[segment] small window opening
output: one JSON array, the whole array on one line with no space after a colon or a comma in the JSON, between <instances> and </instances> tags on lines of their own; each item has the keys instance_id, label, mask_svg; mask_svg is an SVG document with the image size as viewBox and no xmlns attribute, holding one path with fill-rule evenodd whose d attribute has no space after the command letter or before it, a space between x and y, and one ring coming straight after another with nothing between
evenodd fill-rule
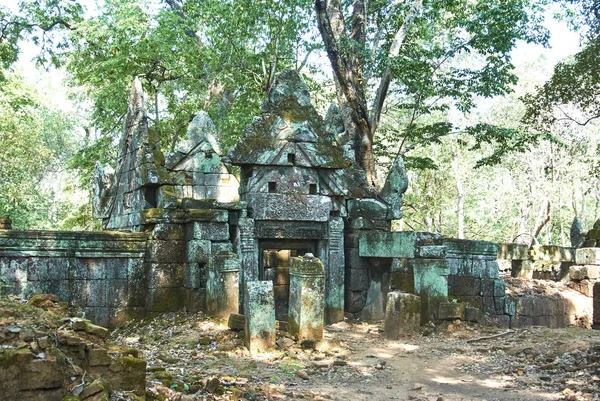
<instances>
[{"instance_id":1,"label":"small window opening","mask_svg":"<svg viewBox=\"0 0 600 401\"><path fill-rule=\"evenodd\" d=\"M291 153L288 153L287 156L288 162L292 164L295 164L296 158L295 159L295 154Z\"/></svg>"},{"instance_id":2,"label":"small window opening","mask_svg":"<svg viewBox=\"0 0 600 401\"><path fill-rule=\"evenodd\" d=\"M309 194L312 195L316 195L317 193L317 184L309 184Z\"/></svg>"},{"instance_id":3,"label":"small window opening","mask_svg":"<svg viewBox=\"0 0 600 401\"><path fill-rule=\"evenodd\" d=\"M253 209L249 207L247 209L247 217L249 218L253 218Z\"/></svg>"},{"instance_id":4,"label":"small window opening","mask_svg":"<svg viewBox=\"0 0 600 401\"><path fill-rule=\"evenodd\" d=\"M268 192L271 193L275 193L277 189L277 185L276 182L269 182L268 185Z\"/></svg>"}]
</instances>

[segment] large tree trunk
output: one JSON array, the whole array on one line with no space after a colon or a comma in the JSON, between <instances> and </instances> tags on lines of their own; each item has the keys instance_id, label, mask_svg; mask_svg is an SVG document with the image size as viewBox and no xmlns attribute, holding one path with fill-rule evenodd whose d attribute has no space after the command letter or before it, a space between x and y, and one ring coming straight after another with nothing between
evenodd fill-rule
<instances>
[{"instance_id":1,"label":"large tree trunk","mask_svg":"<svg viewBox=\"0 0 600 401\"><path fill-rule=\"evenodd\" d=\"M387 69L381 79L374 105L370 115L365 94L367 85L364 75L364 62L359 51L350 51L342 48L343 43L352 42L360 48L364 48L366 37L366 32L368 9L368 1L362 0L355 0L353 4L353 10L351 22L351 31L347 29L341 5L339 0L315 0L315 7L317 18L317 24L329 58L338 90L338 96L346 130L354 137L355 145L356 159L364 170L370 185L377 186L375 163L373 152L374 135L379 122L383 105L385 101L394 72L391 66ZM397 56L416 15L422 7L422 0L412 0L409 12L406 17L404 22L396 34L388 55L391 58Z\"/></svg>"}]
</instances>

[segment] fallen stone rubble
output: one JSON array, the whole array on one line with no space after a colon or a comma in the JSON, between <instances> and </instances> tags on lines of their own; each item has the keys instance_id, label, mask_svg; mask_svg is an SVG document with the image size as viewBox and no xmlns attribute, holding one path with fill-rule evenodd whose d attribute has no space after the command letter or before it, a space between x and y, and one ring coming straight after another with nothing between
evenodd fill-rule
<instances>
[{"instance_id":1,"label":"fallen stone rubble","mask_svg":"<svg viewBox=\"0 0 600 401\"><path fill-rule=\"evenodd\" d=\"M108 401L111 393L120 391L132 400L143 399L145 394L145 382L146 362L139 358L137 350L107 345L108 330L81 318L67 316L67 306L52 295L36 295L26 303L17 298L0 300L0 399L9 400L52 401L72 401L76 400L97 401Z\"/></svg>"}]
</instances>

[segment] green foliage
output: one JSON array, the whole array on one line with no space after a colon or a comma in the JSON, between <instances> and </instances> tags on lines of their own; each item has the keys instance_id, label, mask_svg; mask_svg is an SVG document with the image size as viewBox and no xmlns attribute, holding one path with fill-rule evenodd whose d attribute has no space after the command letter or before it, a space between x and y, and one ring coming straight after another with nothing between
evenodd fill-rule
<instances>
[{"instance_id":1,"label":"green foliage","mask_svg":"<svg viewBox=\"0 0 600 401\"><path fill-rule=\"evenodd\" d=\"M377 18L373 19L373 38L379 37L375 32L384 32L384 39L368 53L367 58L373 61L373 70L365 74L370 77L378 77L386 67L393 66L394 76L388 99L389 106L384 108L381 130L377 137L379 154L389 156L398 153L409 156L418 147L439 144L442 138L463 131L472 135L480 143L496 142L496 152L481 159L480 165L496 163L509 151L522 151L527 140L535 142L536 138L513 130L505 131L498 127L480 125L472 127L457 127L447 121L446 114L454 109L467 114L472 110L478 98L506 95L512 91L511 86L518 82L510 54L517 41L546 44L548 39L548 32L541 25L544 1L461 1L427 2L397 57L389 58L387 54L393 38L392 34L403 22L402 18L392 19L386 16L392 6L387 2L381 1L370 3ZM399 7L400 14L405 13L409 2ZM509 134L511 139L505 139L503 134ZM415 167L431 165L419 163Z\"/></svg>"},{"instance_id":2,"label":"green foliage","mask_svg":"<svg viewBox=\"0 0 600 401\"><path fill-rule=\"evenodd\" d=\"M77 1L63 0L23 0L18 2L16 9L12 10L0 4L0 70L5 70L17 61L19 50L19 42L25 39L31 40L39 49L37 60L42 65L55 64L60 65L60 54L70 45L64 33L74 28L83 19L83 8Z\"/></svg>"},{"instance_id":3,"label":"green foliage","mask_svg":"<svg viewBox=\"0 0 600 401\"><path fill-rule=\"evenodd\" d=\"M61 167L70 156L76 143L72 136L73 121L62 112L48 106L36 92L34 88L24 83L22 77L8 73L5 80L0 83L0 154L1 167L0 172L0 214L9 214L13 220L13 228L58 228L60 224L69 214L71 204L59 202L54 184L62 175Z\"/></svg>"},{"instance_id":4,"label":"green foliage","mask_svg":"<svg viewBox=\"0 0 600 401\"><path fill-rule=\"evenodd\" d=\"M600 117L600 15L598 11L600 6L597 0L570 0L565 3L566 17L573 27L580 33L583 43L583 49L573 56L557 64L551 79L533 93L526 95L523 99L528 106L523 122L539 130L547 130L556 123L584 126Z\"/></svg>"},{"instance_id":5,"label":"green foliage","mask_svg":"<svg viewBox=\"0 0 600 401\"><path fill-rule=\"evenodd\" d=\"M94 102L93 125L101 129L106 136L120 134L122 119L126 111L128 87L134 77L140 77L148 94L147 102L151 128L159 132L164 150L171 150L177 138L184 134L188 123L198 110L206 109L213 116L227 146L234 143L251 117L257 113L261 102L276 72L295 66L307 51L301 38L308 26L306 10L308 2L304 0L281 2L238 0L230 2L214 1L167 1L157 7L152 1L106 0L97 17L88 19L72 32L73 51L68 54L68 69L72 72L75 83L86 86Z\"/></svg>"}]
</instances>

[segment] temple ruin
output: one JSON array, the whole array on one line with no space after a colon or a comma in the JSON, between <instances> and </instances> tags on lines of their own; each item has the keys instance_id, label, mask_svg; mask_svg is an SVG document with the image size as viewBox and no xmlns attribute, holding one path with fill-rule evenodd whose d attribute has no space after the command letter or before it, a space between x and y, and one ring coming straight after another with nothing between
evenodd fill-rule
<instances>
[{"instance_id":1,"label":"temple ruin","mask_svg":"<svg viewBox=\"0 0 600 401\"><path fill-rule=\"evenodd\" d=\"M392 338L418 324L447 319L483 321L507 327L538 325L560 327L572 324L600 324L600 249L596 245L598 226L583 239L582 248L509 244L451 239L434 233L391 230L391 221L401 218L402 195L407 189L407 177L401 157L395 160L383 187L377 192L353 158L353 143L345 134L338 109L332 106L324 119L314 109L307 89L297 72L287 71L277 77L261 110L229 153L224 153L214 124L205 112L197 114L173 153L164 154L148 127L140 83L132 84L126 123L115 166L96 166L94 207L96 216L102 220L103 232L50 232L10 230L5 223L0 229L0 275L10 286L9 291L27 298L36 293L54 294L85 313L86 317L98 324L116 326L129 319L140 318L171 310L204 311L219 317L246 313L247 332L263 331L267 322L288 322L302 337L319 332L319 325L342 321L345 315L370 320L386 320L386 333ZM535 293L527 283L531 278L566 284L553 292ZM268 305L268 311L257 307L252 301ZM322 288L311 295L304 289ZM307 306L307 297L316 303Z\"/></svg>"}]
</instances>

